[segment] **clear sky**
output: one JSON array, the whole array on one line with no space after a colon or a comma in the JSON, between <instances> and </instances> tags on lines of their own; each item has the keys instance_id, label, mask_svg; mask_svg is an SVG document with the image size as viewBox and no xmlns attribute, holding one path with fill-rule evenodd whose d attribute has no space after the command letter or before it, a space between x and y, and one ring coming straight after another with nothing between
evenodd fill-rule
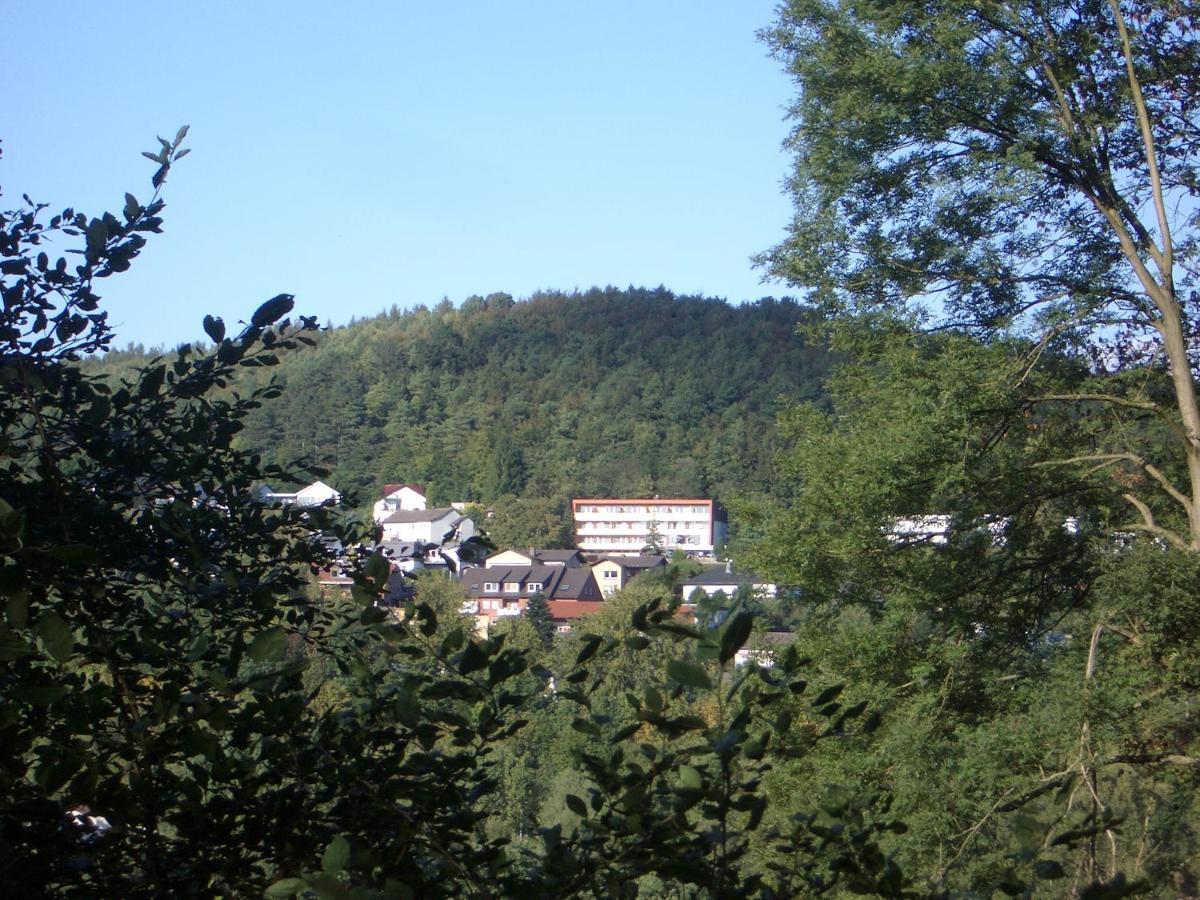
<instances>
[{"instance_id":1,"label":"clear sky","mask_svg":"<svg viewBox=\"0 0 1200 900\"><path fill-rule=\"evenodd\" d=\"M166 188L165 234L155 237L131 270L100 283L118 343L171 344L202 337L199 320L210 311L232 324L277 292L295 293L298 310L338 324L387 309L502 290L521 298L536 290L641 285L742 301L785 291L763 283L748 258L781 239L790 209L780 187L787 170L784 111L793 87L754 34L773 20L772 0L640 0L436 3L220 0L198 3L72 0L0 0L0 84L4 85L0 170L4 208L16 206L21 195L87 212L119 211L126 189L146 200L154 166L139 155L186 123L192 152L173 171Z\"/></svg>"}]
</instances>

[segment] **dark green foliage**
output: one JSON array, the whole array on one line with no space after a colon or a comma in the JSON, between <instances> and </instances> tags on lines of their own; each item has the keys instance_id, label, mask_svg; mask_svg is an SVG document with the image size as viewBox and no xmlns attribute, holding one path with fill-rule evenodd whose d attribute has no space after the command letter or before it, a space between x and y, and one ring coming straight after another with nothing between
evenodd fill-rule
<instances>
[{"instance_id":1,"label":"dark green foliage","mask_svg":"<svg viewBox=\"0 0 1200 900\"><path fill-rule=\"evenodd\" d=\"M0 881L12 896L317 896L456 897L630 895L636 888L740 897L847 879L897 895L904 881L876 844L878 829L868 822L823 837L797 812L787 859L751 865L748 850L771 802L761 789L773 733L786 734L791 720L778 709L794 700L768 672L735 673L728 661L748 637L747 619L736 610L727 627L698 631L675 622L662 580L643 579L650 598L596 621L616 633L567 641L546 650L531 623L520 619L485 641L462 618L462 587L437 576L418 580L414 599L398 610L381 604L393 573L384 557L355 550L337 563L354 577L350 590L319 590L311 576L331 563L321 532L352 548L367 536L330 508L268 507L254 501L254 485L301 477L233 444L248 415L280 394L272 381L247 389L237 370L271 368L316 330L311 319L289 320L289 294L264 302L235 336L209 319L210 350L183 347L116 379L90 374L72 361L75 354L105 348L110 338L90 287L92 278L133 258L128 237L162 208L127 198L126 221L86 220L85 263L71 274L30 261L41 237L35 209L4 215L3 286L6 302L0 424L5 453L0 463L0 688ZM88 833L65 818L78 803L113 823L106 834ZM178 156L181 136L157 155L156 188ZM447 343L438 365L463 365ZM792 654L780 671L791 679L802 663ZM48 227L84 233L67 216ZM818 722L838 722L827 707L813 712Z\"/></svg>"},{"instance_id":2,"label":"dark green foliage","mask_svg":"<svg viewBox=\"0 0 1200 900\"><path fill-rule=\"evenodd\" d=\"M892 795L892 812L910 827L887 841L905 872L938 888L981 891L1016 881L1063 866L1073 877L1104 881L1120 868L1133 881L1188 883L1197 844L1195 724L1180 704L1194 681L1173 663L1200 653L1200 634L1185 622L1199 586L1192 556L1128 534L1114 541L1109 535L1126 521L1119 485L1108 478L1081 481L1056 462L1118 430L1125 440L1135 431L1113 415L1078 416L1026 404L1027 393L1073 389L1087 374L1066 363L1028 371L1022 344L917 335L894 326L882 330L861 325L846 330L862 363L845 367L832 382L833 411L797 408L784 417L783 432L792 447L782 464L796 497L761 517L745 509L763 540L750 555L759 570L804 587L804 602L791 619L798 646L826 676L847 681L849 700L823 693L817 704L867 702L888 710L871 744L849 743L828 754L821 747L796 766L780 767L767 782L771 795L812 791L832 782ZM894 532L897 522L943 516L907 532ZM1088 677L1091 636L1098 634L1096 662Z\"/></svg>"},{"instance_id":3,"label":"dark green foliage","mask_svg":"<svg viewBox=\"0 0 1200 900\"><path fill-rule=\"evenodd\" d=\"M351 597L312 602L309 580L316 567L329 564L315 529L351 542L362 537L323 509L269 508L253 501L254 484L297 477L231 445L249 413L280 393L272 382L236 395L226 391L241 370L272 366L316 330L311 319L288 320L293 298L282 294L261 305L241 332L227 337L215 319L205 323L214 345L208 353L188 347L149 361L119 381L86 374L71 362L79 353L104 349L111 338L91 286L94 278L125 268L140 246L139 232L158 229L158 195L146 207L127 196L124 218L62 215L41 226L38 208L3 214L4 333L0 425L5 451L0 467L0 592L4 601L0 635L0 745L0 880L12 896L258 895L274 881L273 896L288 896L306 885L341 893L350 880L401 896L455 895L502 866L501 842L475 840L476 799L495 782L485 767L488 748L521 726L514 712L519 697L503 687L526 668L525 658L495 642L478 643L424 600L401 623L375 603L385 589L389 568L376 556L364 561ZM47 231L87 237L82 266L43 266L35 251ZM65 819L81 803L114 825L109 833L89 838ZM157 154L156 189L180 151L181 135Z\"/></svg>"},{"instance_id":4,"label":"dark green foliage","mask_svg":"<svg viewBox=\"0 0 1200 900\"><path fill-rule=\"evenodd\" d=\"M524 613L525 617L535 630L544 644L548 646L553 637L555 629L546 598L542 593L538 592L528 600Z\"/></svg>"},{"instance_id":5,"label":"dark green foliage","mask_svg":"<svg viewBox=\"0 0 1200 900\"><path fill-rule=\"evenodd\" d=\"M433 504L476 500L505 515L506 495L552 504L569 537L569 499L574 496L722 496L764 490L771 480L774 422L781 396L816 400L829 361L826 351L796 339L795 328L807 315L796 303L768 299L741 306L657 290L606 288L576 294L544 293L520 302L483 301L381 316L319 335L315 351L285 357L275 371L288 390L278 401L252 412L238 444L276 463L306 457L330 470L330 483L366 501L385 483L400 480L424 485ZM247 390L259 373L247 371L240 384Z\"/></svg>"}]
</instances>

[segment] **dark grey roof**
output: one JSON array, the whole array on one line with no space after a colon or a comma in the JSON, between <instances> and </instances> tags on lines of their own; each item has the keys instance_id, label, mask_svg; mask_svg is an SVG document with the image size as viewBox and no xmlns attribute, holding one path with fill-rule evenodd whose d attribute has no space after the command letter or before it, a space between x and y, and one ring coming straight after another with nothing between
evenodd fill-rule
<instances>
[{"instance_id":1,"label":"dark grey roof","mask_svg":"<svg viewBox=\"0 0 1200 900\"><path fill-rule=\"evenodd\" d=\"M472 598L490 597L509 598L530 596L526 586L530 583L540 583L542 587L540 592L549 599L559 600L584 599L602 599L590 568L557 566L534 565L530 566L469 567L462 570L460 581ZM484 592L483 584L492 582L500 584L501 591L496 592ZM503 584L516 582L520 587L517 591L503 591Z\"/></svg>"},{"instance_id":2,"label":"dark grey roof","mask_svg":"<svg viewBox=\"0 0 1200 900\"><path fill-rule=\"evenodd\" d=\"M401 510L393 513L382 522L395 524L404 523L431 522L444 517L448 514L456 512L452 507L421 510Z\"/></svg>"},{"instance_id":3,"label":"dark grey roof","mask_svg":"<svg viewBox=\"0 0 1200 900\"><path fill-rule=\"evenodd\" d=\"M514 553L530 560L535 564L556 563L560 565L568 565L582 566L583 558L579 550L575 549L528 549L506 548L489 555L489 560L504 553Z\"/></svg>"},{"instance_id":4,"label":"dark grey roof","mask_svg":"<svg viewBox=\"0 0 1200 900\"><path fill-rule=\"evenodd\" d=\"M533 553L535 559L541 562L568 562L572 560L582 560L580 553L577 549L536 549Z\"/></svg>"}]
</instances>

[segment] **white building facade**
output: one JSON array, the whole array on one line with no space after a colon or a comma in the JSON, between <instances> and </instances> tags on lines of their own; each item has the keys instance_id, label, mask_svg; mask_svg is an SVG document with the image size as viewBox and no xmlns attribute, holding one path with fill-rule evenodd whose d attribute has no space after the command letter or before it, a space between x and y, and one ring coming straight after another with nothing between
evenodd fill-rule
<instances>
[{"instance_id":1,"label":"white building facade","mask_svg":"<svg viewBox=\"0 0 1200 900\"><path fill-rule=\"evenodd\" d=\"M712 555L716 547L724 542L727 531L725 514L714 501L705 499L574 499L572 503L577 547L584 552L620 555L639 555L645 547L652 545L656 533L661 551L667 554L679 550L697 555Z\"/></svg>"},{"instance_id":2,"label":"white building facade","mask_svg":"<svg viewBox=\"0 0 1200 900\"><path fill-rule=\"evenodd\" d=\"M402 484L390 484L385 486L382 496L373 506L373 517L376 524L381 523L392 514L399 511L418 511L427 509L427 501L423 489L416 485Z\"/></svg>"},{"instance_id":3,"label":"white building facade","mask_svg":"<svg viewBox=\"0 0 1200 900\"><path fill-rule=\"evenodd\" d=\"M456 544L475 535L474 522L470 519L462 516L454 509L448 507L423 510L405 510L394 512L380 522L383 540L414 543L443 545L447 542ZM453 535L448 541L447 535Z\"/></svg>"}]
</instances>

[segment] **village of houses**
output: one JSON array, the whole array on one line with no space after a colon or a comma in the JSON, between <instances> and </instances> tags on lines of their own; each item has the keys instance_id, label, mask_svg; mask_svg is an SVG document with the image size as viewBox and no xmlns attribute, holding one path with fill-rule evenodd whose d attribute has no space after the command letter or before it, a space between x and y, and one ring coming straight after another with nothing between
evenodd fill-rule
<instances>
[{"instance_id":1,"label":"village of houses","mask_svg":"<svg viewBox=\"0 0 1200 900\"><path fill-rule=\"evenodd\" d=\"M459 557L459 547L477 534L477 526L465 513L467 504L429 508L424 490L415 484L388 484L372 507L373 517L382 534L379 549L390 561L397 576L421 569L440 569L460 581L468 597L462 612L474 616L477 631L485 636L499 618L523 615L530 598L540 594L545 599L557 632L566 633L579 621L599 611L607 599L640 574L667 566L667 557L677 551L706 564L701 572L680 582L683 613L693 611L698 594L731 596L743 587L761 598L775 597L776 585L759 581L715 557L726 538L727 524L724 511L711 498L573 499L575 549L500 548L478 565ZM340 502L340 493L320 480L297 492L263 491L264 501L309 506ZM323 586L347 586L349 578L332 570L321 575ZM644 552L656 542L662 549L662 555Z\"/></svg>"}]
</instances>

